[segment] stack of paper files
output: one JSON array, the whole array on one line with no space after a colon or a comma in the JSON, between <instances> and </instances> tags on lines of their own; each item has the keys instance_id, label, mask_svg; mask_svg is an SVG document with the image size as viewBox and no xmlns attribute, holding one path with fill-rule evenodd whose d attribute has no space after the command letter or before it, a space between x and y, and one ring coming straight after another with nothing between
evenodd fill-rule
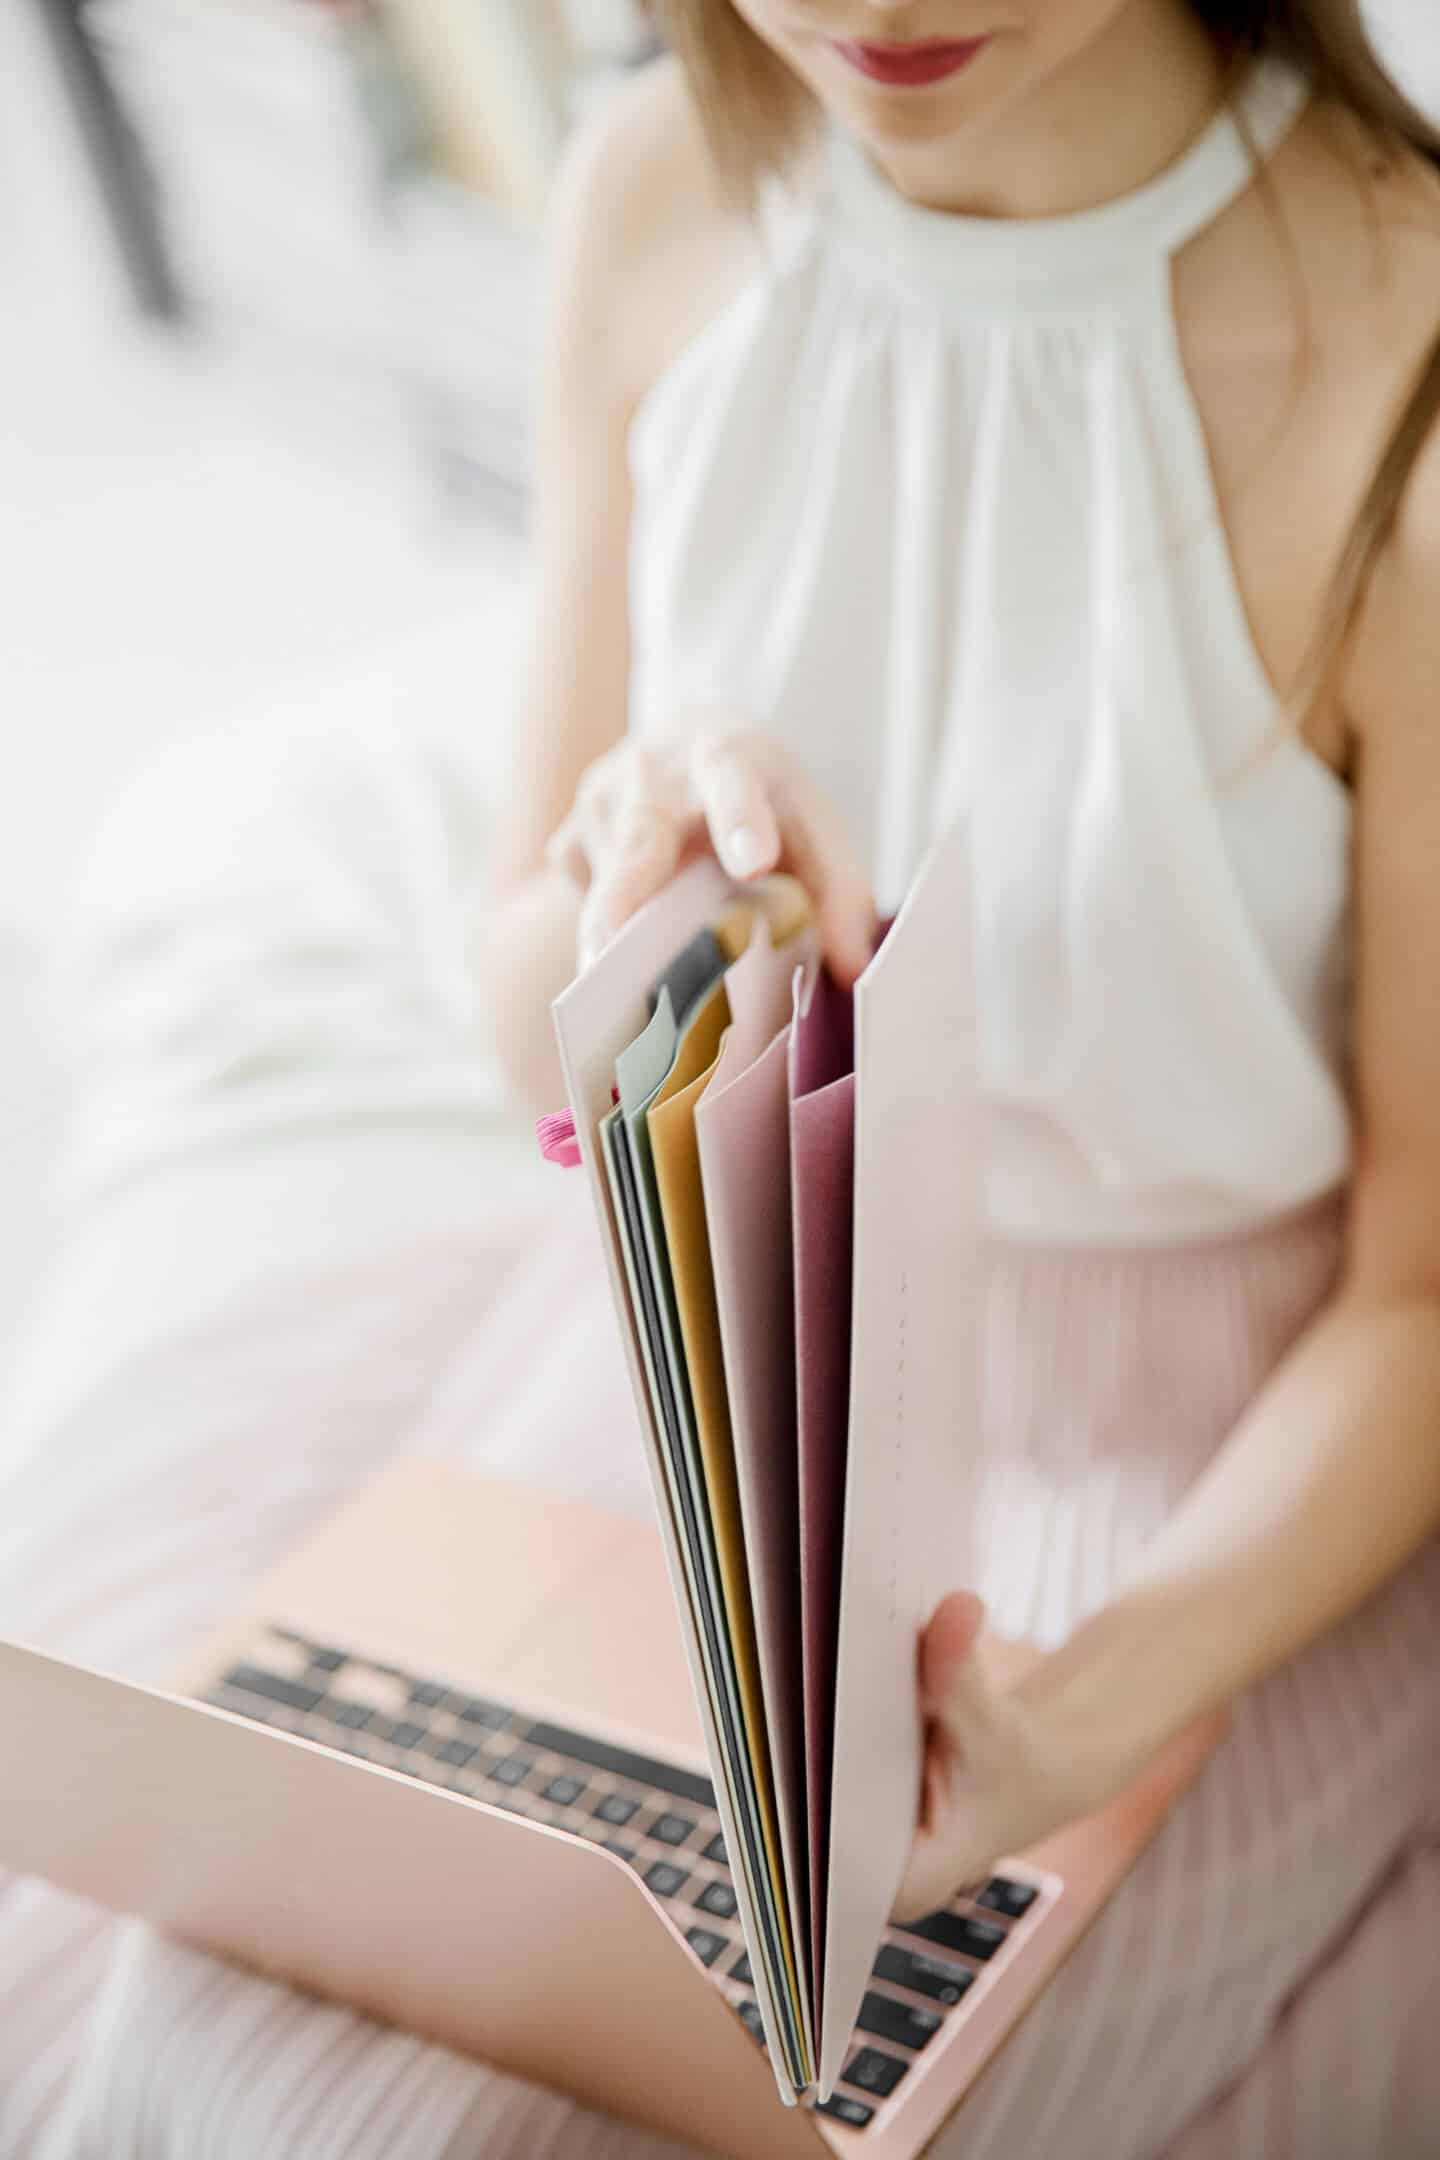
<instances>
[{"instance_id":1,"label":"stack of paper files","mask_svg":"<svg viewBox=\"0 0 1440 2160\"><path fill-rule=\"evenodd\" d=\"M913 1676L914 1640L946 1567L936 1525L955 1518L954 1468L975 1364L965 1350L966 1299L954 1295L976 1220L969 1151L914 1144L962 1108L956 1075L970 1070L970 996L956 868L946 855L920 884L852 996L822 967L806 897L788 878L733 888L712 862L695 865L632 922L555 1007L580 1149L600 1212L761 2015L783 2098L834 2086L914 1830L921 1744Z\"/></svg>"}]
</instances>

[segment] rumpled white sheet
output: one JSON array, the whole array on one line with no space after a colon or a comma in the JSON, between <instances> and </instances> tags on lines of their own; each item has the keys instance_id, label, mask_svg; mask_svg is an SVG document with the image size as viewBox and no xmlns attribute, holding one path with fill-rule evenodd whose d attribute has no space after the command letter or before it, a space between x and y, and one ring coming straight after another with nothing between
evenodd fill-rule
<instances>
[{"instance_id":1,"label":"rumpled white sheet","mask_svg":"<svg viewBox=\"0 0 1440 2160\"><path fill-rule=\"evenodd\" d=\"M527 1133L502 1111L471 966L483 859L485 767L450 740L395 723L356 728L289 725L188 753L143 785L112 826L75 922L66 962L77 1090L60 1267L27 1359L0 1461L0 1629L142 1677L164 1678L179 1653L345 1493L402 1448L483 1462L643 1509L649 1498L609 1315L593 1295L594 1238L580 1185L540 1166ZM485 2070L170 1945L35 1884L0 1881L0 2160L438 2159L441 2154L662 2153L671 2149ZM583 1435L557 1413L572 1357L585 1360L594 1419ZM558 1213L567 1236L537 1235Z\"/></svg>"}]
</instances>

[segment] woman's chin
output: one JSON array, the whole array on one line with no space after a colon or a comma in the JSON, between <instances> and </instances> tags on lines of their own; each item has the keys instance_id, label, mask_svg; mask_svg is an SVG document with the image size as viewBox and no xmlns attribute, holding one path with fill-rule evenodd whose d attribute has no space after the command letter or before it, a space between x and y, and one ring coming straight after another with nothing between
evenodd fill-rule
<instances>
[{"instance_id":1,"label":"woman's chin","mask_svg":"<svg viewBox=\"0 0 1440 2160\"><path fill-rule=\"evenodd\" d=\"M838 54L825 54L811 81L833 119L870 146L936 144L962 133L993 106L996 93L995 55L988 45L971 64L957 74L923 87L897 87L870 80Z\"/></svg>"}]
</instances>

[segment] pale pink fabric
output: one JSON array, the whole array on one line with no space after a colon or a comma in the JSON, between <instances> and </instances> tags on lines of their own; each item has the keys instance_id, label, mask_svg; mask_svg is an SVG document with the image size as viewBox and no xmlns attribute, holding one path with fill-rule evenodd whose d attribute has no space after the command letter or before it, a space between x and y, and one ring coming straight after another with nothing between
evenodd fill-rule
<instances>
[{"instance_id":1,"label":"pale pink fabric","mask_svg":"<svg viewBox=\"0 0 1440 2160\"><path fill-rule=\"evenodd\" d=\"M86 1171L21 1411L0 1440L0 1629L154 1678L293 1543L394 1451L438 1453L645 1511L650 1498L582 1182L540 1165L527 1139L523 1177L508 1173L472 1110L484 1073L474 976L451 949L475 907L475 862L450 767L357 744L303 760L289 732L247 794L230 766L157 797L117 830L82 940L85 1112L75 1157ZM945 2160L1421 2160L1440 2122L1440 1549L1433 1546L1362 1611L1241 1704L1227 1747L937 2149ZM122 1925L32 1883L0 1883L0 2160L660 2160L671 2149L546 2094ZM955 1574L985 1591L998 1624L1052 1641L1103 1597L1326 1295L1340 1250L1338 1201L1230 1241L1146 1253L996 1248L987 1288L988 1411L975 1453L972 1538L957 1524Z\"/></svg>"},{"instance_id":2,"label":"pale pink fabric","mask_svg":"<svg viewBox=\"0 0 1440 2160\"><path fill-rule=\"evenodd\" d=\"M1359 1614L1240 1704L1233 1737L937 2149L946 2160L1022 2155L1333 2160L1433 2152L1435 2066L1427 2035L1440 1994L1440 1703L1432 1657L1440 1631L1440 1551L1432 1547ZM643 1507L642 1471L579 1181L555 1179L533 1219L464 1239L451 1235L327 1277L140 1362L51 1436L93 1464L91 1502L46 1520L55 1458L11 1484L0 1542L7 1624L150 1672L253 1573L398 1444L532 1473ZM470 2156L658 2159L665 2146L354 2017L95 1916L32 1885L11 1885L0 1900L0 2153L8 2160L254 2160L470 2160ZM1278 1228L1185 1251L1099 1254L997 1247L988 1290L988 1424L975 1464L978 1537L956 1571L983 1589L1000 1624L1054 1639L1101 1598L1325 1295L1338 1254L1339 1208L1330 1202ZM144 1433L144 1471L112 1443ZM552 1330L557 1308L571 1316L561 1357Z\"/></svg>"}]
</instances>

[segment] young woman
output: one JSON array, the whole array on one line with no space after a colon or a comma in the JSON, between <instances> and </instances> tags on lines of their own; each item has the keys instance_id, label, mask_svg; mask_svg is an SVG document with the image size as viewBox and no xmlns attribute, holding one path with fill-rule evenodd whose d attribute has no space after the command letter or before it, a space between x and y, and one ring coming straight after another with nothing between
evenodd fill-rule
<instances>
[{"instance_id":1,"label":"young woman","mask_svg":"<svg viewBox=\"0 0 1440 2160\"><path fill-rule=\"evenodd\" d=\"M679 0L666 11L680 57L646 74L578 151L562 191L548 367L536 669L484 943L513 1073L553 1108L547 1004L576 958L694 848L715 845L741 876L781 858L808 879L842 971L955 808L973 811L990 1233L984 1429L964 1435L975 1500L922 1672L936 1743L907 1910L1121 1782L1202 1712L1228 1705L1229 1732L1167 1827L934 2148L952 2160L1417 2160L1437 2147L1440 1973L1440 993L1440 464L1431 449L1440 252L1432 137L1383 79L1341 0ZM472 1140L477 1016L463 956L479 820L447 752L358 741L345 760L281 736L267 787L239 751L150 795L111 836L84 943L87 1206L0 1511L0 1629L160 1681L299 1537L399 1447L650 1504L611 1311L573 1179L543 1188L565 1234L531 1239ZM679 2160L673 2146L45 1891L0 1880L0 2157L20 2160ZM1047 1651L1024 1691L997 1696L970 1655L977 1592L993 1625Z\"/></svg>"},{"instance_id":2,"label":"young woman","mask_svg":"<svg viewBox=\"0 0 1440 2160\"><path fill-rule=\"evenodd\" d=\"M931 1773L902 1908L925 1910L984 1863L1114 1792L1194 1719L1228 1709L1228 1736L1142 1865L940 2145L946 2154L1406 2156L1434 2149L1440 2092L1421 2037L1440 2004L1440 993L1440 451L1440 140L1383 73L1348 0L675 0L662 11L680 57L644 79L573 161L561 205L545 411L540 604L531 701L498 866L491 972L513 1076L542 1100L554 1093L545 995L692 851L711 847L739 878L785 864L812 887L832 964L848 975L952 809L973 812L991 1264L975 1522L921 1659ZM983 1607L998 1630L1040 1639L1050 1654L1021 1690L998 1693L971 1650Z\"/></svg>"}]
</instances>

